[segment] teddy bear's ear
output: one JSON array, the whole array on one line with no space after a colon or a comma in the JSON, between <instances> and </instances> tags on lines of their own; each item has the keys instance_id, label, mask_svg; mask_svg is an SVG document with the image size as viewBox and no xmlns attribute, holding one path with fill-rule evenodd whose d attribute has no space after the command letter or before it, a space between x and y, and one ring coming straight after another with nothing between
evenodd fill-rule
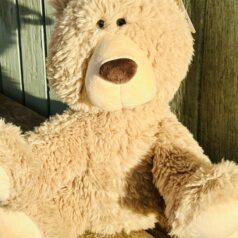
<instances>
[{"instance_id":1,"label":"teddy bear's ear","mask_svg":"<svg viewBox=\"0 0 238 238\"><path fill-rule=\"evenodd\" d=\"M49 0L49 3L55 8L56 12L57 16L58 15L63 12L63 10L66 8L67 4L71 1L69 0Z\"/></svg>"},{"instance_id":2,"label":"teddy bear's ear","mask_svg":"<svg viewBox=\"0 0 238 238\"><path fill-rule=\"evenodd\" d=\"M178 5L180 9L184 14L186 19L187 20L190 27L192 33L196 33L196 31L192 22L184 5L183 0L175 0Z\"/></svg>"}]
</instances>

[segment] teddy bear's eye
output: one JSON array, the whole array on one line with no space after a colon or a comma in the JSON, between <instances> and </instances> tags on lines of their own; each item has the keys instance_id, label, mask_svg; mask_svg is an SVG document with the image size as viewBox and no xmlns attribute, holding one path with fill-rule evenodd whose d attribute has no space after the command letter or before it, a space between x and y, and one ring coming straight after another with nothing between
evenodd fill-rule
<instances>
[{"instance_id":1,"label":"teddy bear's eye","mask_svg":"<svg viewBox=\"0 0 238 238\"><path fill-rule=\"evenodd\" d=\"M101 29L103 29L105 26L105 21L101 19L97 22L97 26Z\"/></svg>"},{"instance_id":2,"label":"teddy bear's eye","mask_svg":"<svg viewBox=\"0 0 238 238\"><path fill-rule=\"evenodd\" d=\"M120 28L121 27L126 24L127 24L126 20L124 18L120 18L117 20L117 24Z\"/></svg>"}]
</instances>

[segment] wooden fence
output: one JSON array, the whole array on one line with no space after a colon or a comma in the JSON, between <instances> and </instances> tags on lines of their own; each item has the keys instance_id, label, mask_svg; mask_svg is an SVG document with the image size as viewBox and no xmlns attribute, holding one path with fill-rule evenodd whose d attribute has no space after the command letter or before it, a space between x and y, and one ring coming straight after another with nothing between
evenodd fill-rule
<instances>
[{"instance_id":1,"label":"wooden fence","mask_svg":"<svg viewBox=\"0 0 238 238\"><path fill-rule=\"evenodd\" d=\"M196 55L188 76L172 104L179 118L191 131L214 162L222 158L228 158L238 161L238 0L186 0L185 4L197 31L195 35L195 45ZM47 45L54 21L51 8L46 0L0 0L0 92L10 97L45 116L52 115L63 110L65 106L57 100L47 86L45 67L45 58L47 54Z\"/></svg>"}]
</instances>

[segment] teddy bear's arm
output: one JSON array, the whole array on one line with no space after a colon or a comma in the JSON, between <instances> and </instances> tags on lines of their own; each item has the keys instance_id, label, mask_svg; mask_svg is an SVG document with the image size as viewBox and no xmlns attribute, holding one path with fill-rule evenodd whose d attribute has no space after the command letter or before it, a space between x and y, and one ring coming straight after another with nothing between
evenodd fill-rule
<instances>
[{"instance_id":1,"label":"teddy bear's arm","mask_svg":"<svg viewBox=\"0 0 238 238\"><path fill-rule=\"evenodd\" d=\"M208 238L223 237L225 238L238 232L238 167L232 162L223 162L217 165L212 165L190 133L183 125L179 123L175 116L171 115L160 123L159 128L158 139L154 157L153 168L154 183L159 190L165 201L166 207L166 215L169 221L171 228L171 234L182 238L187 237L196 238L201 237ZM214 223L210 227L208 220Z\"/></svg>"},{"instance_id":2,"label":"teddy bear's arm","mask_svg":"<svg viewBox=\"0 0 238 238\"><path fill-rule=\"evenodd\" d=\"M157 137L157 141L155 151L153 166L153 171L154 181L161 194L164 198L166 203L166 214L169 219L173 220L175 211L181 199L179 196L182 188L186 185L193 174L201 167L209 167L210 163L209 159L205 156L202 149L194 139L190 132L181 124L180 124L175 116L171 114L166 118L160 122Z\"/></svg>"},{"instance_id":3,"label":"teddy bear's arm","mask_svg":"<svg viewBox=\"0 0 238 238\"><path fill-rule=\"evenodd\" d=\"M17 194L22 193L25 188L30 187L33 182L32 176L37 177L39 169L39 164L33 157L30 149L23 137L19 128L15 126L10 124L6 124L3 120L0 120L0 202L10 201L13 198L17 200Z\"/></svg>"}]
</instances>

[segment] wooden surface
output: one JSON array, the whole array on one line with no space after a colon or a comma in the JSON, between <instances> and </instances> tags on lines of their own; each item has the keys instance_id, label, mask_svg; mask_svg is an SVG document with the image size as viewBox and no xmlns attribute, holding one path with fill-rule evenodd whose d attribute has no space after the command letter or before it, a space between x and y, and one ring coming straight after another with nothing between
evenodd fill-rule
<instances>
[{"instance_id":1,"label":"wooden surface","mask_svg":"<svg viewBox=\"0 0 238 238\"><path fill-rule=\"evenodd\" d=\"M238 0L223 0L219 1L209 0L184 0L186 6L197 31L195 35L195 57L188 76L181 87L172 105L179 118L191 131L214 162L224 158L238 160L238 69ZM51 115L61 111L66 107L48 90L45 72L45 57L47 53L47 47L54 21L51 8L46 0L0 0L0 91L45 116Z\"/></svg>"},{"instance_id":2,"label":"wooden surface","mask_svg":"<svg viewBox=\"0 0 238 238\"><path fill-rule=\"evenodd\" d=\"M48 104L47 100L38 100L38 98L45 99L48 97L46 77L45 68L45 54L44 31L44 27L43 22L44 20L42 16L43 10L42 2L37 0L18 0L19 8L18 6L21 31L21 43L22 69L24 88L25 92L27 92L24 97L25 101L25 105L36 110L43 115L46 116L49 114L48 109ZM30 96L34 94L34 97Z\"/></svg>"},{"instance_id":3,"label":"wooden surface","mask_svg":"<svg viewBox=\"0 0 238 238\"><path fill-rule=\"evenodd\" d=\"M187 78L184 82L173 103L176 112L181 121L189 128L206 152L215 163L223 158L234 160L238 162L238 0L223 0L219 1L209 0L185 0L186 5L197 32L194 36L195 40L195 55L194 60Z\"/></svg>"},{"instance_id":4,"label":"wooden surface","mask_svg":"<svg viewBox=\"0 0 238 238\"><path fill-rule=\"evenodd\" d=\"M20 127L24 131L32 130L35 126L39 126L44 120L45 122L45 118L37 113L29 109L1 94L0 95L0 118L4 118L6 122L15 124L16 125Z\"/></svg>"},{"instance_id":5,"label":"wooden surface","mask_svg":"<svg viewBox=\"0 0 238 238\"><path fill-rule=\"evenodd\" d=\"M199 128L199 132L198 137L205 149L213 159L225 158L227 159L232 158L238 160L238 0L227 0L217 1L214 8L214 0L207 0L207 6L206 17L204 40L204 51L200 89Z\"/></svg>"},{"instance_id":6,"label":"wooden surface","mask_svg":"<svg viewBox=\"0 0 238 238\"><path fill-rule=\"evenodd\" d=\"M20 51L19 34L18 17L18 13L16 5L15 0L1 0L0 5L0 63L1 73L0 77L1 81L0 86L1 91L10 96L19 102L23 102L22 83L21 70Z\"/></svg>"},{"instance_id":7,"label":"wooden surface","mask_svg":"<svg viewBox=\"0 0 238 238\"><path fill-rule=\"evenodd\" d=\"M63 111L66 107L48 90L45 68L45 58L47 54L47 47L50 33L53 27L54 19L52 15L53 10L46 0L0 0L0 78L0 92L1 92L34 110L42 115L47 116Z\"/></svg>"},{"instance_id":8,"label":"wooden surface","mask_svg":"<svg viewBox=\"0 0 238 238\"><path fill-rule=\"evenodd\" d=\"M196 56L194 57L193 62L189 70L188 76L186 80L182 84L179 91L176 96L172 104L175 109L175 111L179 118L190 130L194 135L197 139L198 129L198 123L199 103L200 83L201 73L203 58L203 44L205 19L206 5L206 0L202 0L196 1L186 0L184 2L196 30L196 34L194 34L195 40L194 47Z\"/></svg>"}]
</instances>

